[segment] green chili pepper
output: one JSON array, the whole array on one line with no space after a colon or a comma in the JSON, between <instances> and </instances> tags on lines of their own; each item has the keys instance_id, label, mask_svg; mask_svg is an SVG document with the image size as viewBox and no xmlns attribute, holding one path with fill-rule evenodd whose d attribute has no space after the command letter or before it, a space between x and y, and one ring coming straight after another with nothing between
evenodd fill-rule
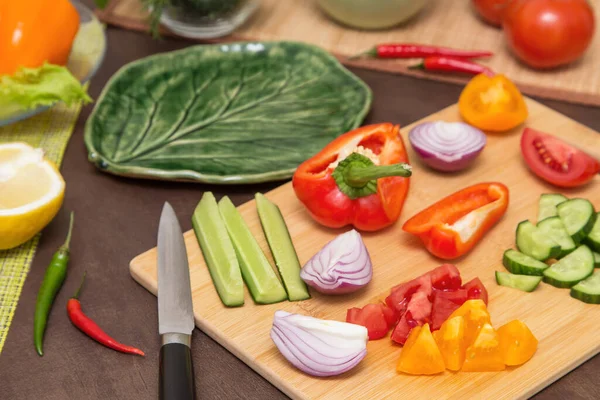
<instances>
[{"instance_id":1,"label":"green chili pepper","mask_svg":"<svg viewBox=\"0 0 600 400\"><path fill-rule=\"evenodd\" d=\"M70 252L69 248L74 219L74 214L71 213L68 233L65 242L54 255L47 269L41 286L38 294L34 319L34 342L37 353L41 356L43 355L43 341L48 315L56 295L62 286L66 276Z\"/></svg>"}]
</instances>

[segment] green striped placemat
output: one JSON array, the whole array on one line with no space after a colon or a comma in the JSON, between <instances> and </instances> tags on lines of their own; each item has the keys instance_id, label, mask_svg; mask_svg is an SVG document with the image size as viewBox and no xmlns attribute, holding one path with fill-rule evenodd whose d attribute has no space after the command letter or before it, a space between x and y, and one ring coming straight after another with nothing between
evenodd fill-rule
<instances>
[{"instance_id":1,"label":"green striped placemat","mask_svg":"<svg viewBox=\"0 0 600 400\"><path fill-rule=\"evenodd\" d=\"M50 110L21 122L0 128L0 143L11 142L25 142L35 147L44 149L46 157L60 166L67 144L72 132L81 108L80 104L69 108L61 103L57 105ZM4 251L0 251L0 353L1 353L20 295L38 244L40 233L28 242L14 249Z\"/></svg>"}]
</instances>

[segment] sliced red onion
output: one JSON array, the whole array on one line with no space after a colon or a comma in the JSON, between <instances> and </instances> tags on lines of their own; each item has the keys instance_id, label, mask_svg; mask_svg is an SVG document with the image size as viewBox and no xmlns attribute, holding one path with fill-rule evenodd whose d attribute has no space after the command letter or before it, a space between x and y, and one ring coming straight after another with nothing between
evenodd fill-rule
<instances>
[{"instance_id":1,"label":"sliced red onion","mask_svg":"<svg viewBox=\"0 0 600 400\"><path fill-rule=\"evenodd\" d=\"M437 121L423 123L416 126L409 132L409 140L416 153L421 157L422 161L434 169L447 172L461 170L469 166L484 148L487 140L486 135L480 130L470 125L460 122L450 122Z\"/></svg>"},{"instance_id":2,"label":"sliced red onion","mask_svg":"<svg viewBox=\"0 0 600 400\"><path fill-rule=\"evenodd\" d=\"M336 321L319 319L298 314L293 314L283 311L276 311L270 335L274 343L285 358L296 367L308 374L315 376L330 376L342 374L356 366L366 356L366 346L368 339L367 329L359 325Z\"/></svg>"},{"instance_id":3,"label":"sliced red onion","mask_svg":"<svg viewBox=\"0 0 600 400\"><path fill-rule=\"evenodd\" d=\"M327 294L343 294L353 292L365 286L372 279L372 265L368 251L359 233L354 229L338 236L327 244L316 254L310 259L302 269L300 275L305 282L319 292Z\"/></svg>"}]
</instances>

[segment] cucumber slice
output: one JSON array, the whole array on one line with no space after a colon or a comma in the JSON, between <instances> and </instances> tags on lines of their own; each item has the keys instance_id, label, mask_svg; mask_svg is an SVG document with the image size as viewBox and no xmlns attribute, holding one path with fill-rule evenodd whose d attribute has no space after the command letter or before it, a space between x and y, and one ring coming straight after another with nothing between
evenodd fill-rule
<instances>
[{"instance_id":1,"label":"cucumber slice","mask_svg":"<svg viewBox=\"0 0 600 400\"><path fill-rule=\"evenodd\" d=\"M591 231L596 220L596 214L593 206L589 200L577 198L563 202L557 206L558 215L561 219L565 227L567 232L572 238L576 244L580 243Z\"/></svg>"},{"instance_id":2,"label":"cucumber slice","mask_svg":"<svg viewBox=\"0 0 600 400\"><path fill-rule=\"evenodd\" d=\"M225 196L218 202L218 207L234 247L240 265L242 276L255 302L259 304L269 304L279 302L287 299L287 295L274 270L244 221L241 215L229 198Z\"/></svg>"},{"instance_id":3,"label":"cucumber slice","mask_svg":"<svg viewBox=\"0 0 600 400\"><path fill-rule=\"evenodd\" d=\"M255 197L259 218L269 246L290 301L296 301L308 299L310 296L308 289L305 283L300 277L301 266L286 224L278 206L267 199L264 195L257 193Z\"/></svg>"},{"instance_id":4,"label":"cucumber slice","mask_svg":"<svg viewBox=\"0 0 600 400\"><path fill-rule=\"evenodd\" d=\"M538 222L537 226L540 231L547 235L561 246L561 251L557 258L561 258L565 256L576 249L576 244L566 230L561 219L557 216L553 217L550 217Z\"/></svg>"},{"instance_id":5,"label":"cucumber slice","mask_svg":"<svg viewBox=\"0 0 600 400\"><path fill-rule=\"evenodd\" d=\"M595 271L591 276L575 285L571 289L570 295L575 298L584 302L592 304L600 304L600 271Z\"/></svg>"},{"instance_id":6,"label":"cucumber slice","mask_svg":"<svg viewBox=\"0 0 600 400\"><path fill-rule=\"evenodd\" d=\"M543 271L549 267L548 265L529 256L512 249L504 251L503 260L503 264L511 274L524 275L543 276Z\"/></svg>"},{"instance_id":7,"label":"cucumber slice","mask_svg":"<svg viewBox=\"0 0 600 400\"><path fill-rule=\"evenodd\" d=\"M192 215L192 225L214 285L221 300L225 306L232 307L244 305L244 286L239 265L233 245L219 211L215 197L211 192L205 192Z\"/></svg>"},{"instance_id":8,"label":"cucumber slice","mask_svg":"<svg viewBox=\"0 0 600 400\"><path fill-rule=\"evenodd\" d=\"M600 252L600 212L596 216L596 220L590 232L587 237L584 241L590 248L597 252Z\"/></svg>"},{"instance_id":9,"label":"cucumber slice","mask_svg":"<svg viewBox=\"0 0 600 400\"><path fill-rule=\"evenodd\" d=\"M561 251L561 247L545 233L540 231L539 229L528 220L519 223L516 233L516 244L519 251L537 260L545 260L557 257Z\"/></svg>"},{"instance_id":10,"label":"cucumber slice","mask_svg":"<svg viewBox=\"0 0 600 400\"><path fill-rule=\"evenodd\" d=\"M571 287L591 275L594 269L594 259L591 251L587 246L583 245L557 262L544 271L544 281L554 286L561 288L566 288Z\"/></svg>"},{"instance_id":11,"label":"cucumber slice","mask_svg":"<svg viewBox=\"0 0 600 400\"><path fill-rule=\"evenodd\" d=\"M543 277L539 276L517 275L509 273L496 271L495 273L496 281L499 285L514 288L523 291L527 292L531 292L536 289L540 282L542 281Z\"/></svg>"},{"instance_id":12,"label":"cucumber slice","mask_svg":"<svg viewBox=\"0 0 600 400\"><path fill-rule=\"evenodd\" d=\"M547 218L552 217L558 215L556 206L561 203L568 200L568 198L560 194L541 194L538 205L538 214L537 221L539 222Z\"/></svg>"},{"instance_id":13,"label":"cucumber slice","mask_svg":"<svg viewBox=\"0 0 600 400\"><path fill-rule=\"evenodd\" d=\"M595 268L600 268L600 254L595 252L593 252L594 260L595 264Z\"/></svg>"}]
</instances>

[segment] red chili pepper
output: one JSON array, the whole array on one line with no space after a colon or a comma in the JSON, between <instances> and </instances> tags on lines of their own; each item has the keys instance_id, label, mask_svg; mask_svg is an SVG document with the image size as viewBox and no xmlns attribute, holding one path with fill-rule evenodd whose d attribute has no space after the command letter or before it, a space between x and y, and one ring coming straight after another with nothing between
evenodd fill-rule
<instances>
[{"instance_id":1,"label":"red chili pepper","mask_svg":"<svg viewBox=\"0 0 600 400\"><path fill-rule=\"evenodd\" d=\"M500 183L494 182L474 185L459 191L437 202L406 221L403 226L403 230L419 237L425 245L428 251L434 255L443 259L454 259L470 251L489 229L500 219L507 209L509 201L509 192L507 187Z\"/></svg>"},{"instance_id":2,"label":"red chili pepper","mask_svg":"<svg viewBox=\"0 0 600 400\"><path fill-rule=\"evenodd\" d=\"M335 228L351 225L360 230L375 231L390 225L398 219L407 194L411 172L402 138L399 133L399 127L388 122L362 127L341 135L330 143L317 154L300 165L294 174L292 182L296 195L316 221L328 227Z\"/></svg>"},{"instance_id":3,"label":"red chili pepper","mask_svg":"<svg viewBox=\"0 0 600 400\"><path fill-rule=\"evenodd\" d=\"M96 323L83 313L80 302L78 298L85 279L85 273L81 283L81 284L74 296L67 302L67 309L69 318L73 324L88 336L100 343L112 349L125 353L134 354L143 356L145 355L143 351L136 348L119 343L102 330Z\"/></svg>"},{"instance_id":4,"label":"red chili pepper","mask_svg":"<svg viewBox=\"0 0 600 400\"><path fill-rule=\"evenodd\" d=\"M367 51L349 58L355 58L366 55L378 58L424 58L434 56L443 56L457 58L469 59L473 58L490 57L494 53L487 51L479 51L461 50L443 47L435 46L412 44L381 44Z\"/></svg>"},{"instance_id":5,"label":"red chili pepper","mask_svg":"<svg viewBox=\"0 0 600 400\"><path fill-rule=\"evenodd\" d=\"M460 72L476 75L483 74L490 76L494 76L495 74L491 69L487 67L468 60L445 57L426 57L422 63L408 67L411 69L420 69L428 71Z\"/></svg>"}]
</instances>

